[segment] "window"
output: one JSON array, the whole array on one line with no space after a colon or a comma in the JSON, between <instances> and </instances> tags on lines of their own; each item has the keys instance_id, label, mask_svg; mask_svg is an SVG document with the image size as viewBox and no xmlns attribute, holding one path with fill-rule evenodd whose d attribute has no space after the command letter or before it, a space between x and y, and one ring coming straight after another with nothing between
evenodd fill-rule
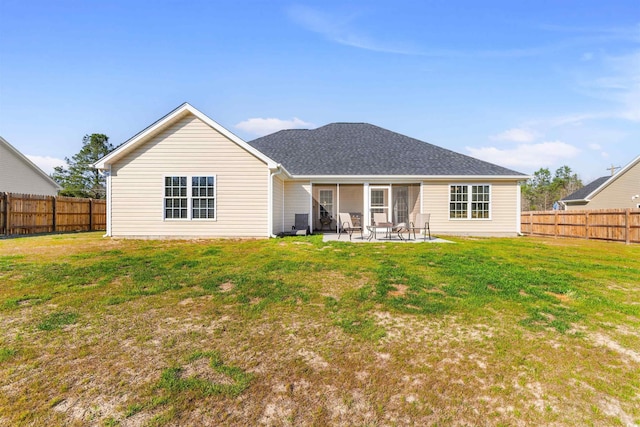
<instances>
[{"instance_id":1,"label":"window","mask_svg":"<svg viewBox=\"0 0 640 427\"><path fill-rule=\"evenodd\" d=\"M468 187L465 185L451 185L450 188L450 218L467 218L468 206Z\"/></svg>"},{"instance_id":2,"label":"window","mask_svg":"<svg viewBox=\"0 0 640 427\"><path fill-rule=\"evenodd\" d=\"M216 219L215 182L215 176L166 176L164 179L165 190L164 201L164 219Z\"/></svg>"},{"instance_id":3,"label":"window","mask_svg":"<svg viewBox=\"0 0 640 427\"><path fill-rule=\"evenodd\" d=\"M164 214L166 219L187 218L188 214L187 182L187 178L183 176L169 176L165 178L165 193Z\"/></svg>"},{"instance_id":4,"label":"window","mask_svg":"<svg viewBox=\"0 0 640 427\"><path fill-rule=\"evenodd\" d=\"M490 185L482 184L484 185L450 185L450 219L490 219Z\"/></svg>"},{"instance_id":5,"label":"window","mask_svg":"<svg viewBox=\"0 0 640 427\"><path fill-rule=\"evenodd\" d=\"M472 196L471 201L471 217L474 219L489 219L489 208L490 196L489 185L474 185L470 187L472 190L471 192Z\"/></svg>"},{"instance_id":6,"label":"window","mask_svg":"<svg viewBox=\"0 0 640 427\"><path fill-rule=\"evenodd\" d=\"M192 179L192 218L197 219L215 219L215 195L214 176L194 176Z\"/></svg>"}]
</instances>

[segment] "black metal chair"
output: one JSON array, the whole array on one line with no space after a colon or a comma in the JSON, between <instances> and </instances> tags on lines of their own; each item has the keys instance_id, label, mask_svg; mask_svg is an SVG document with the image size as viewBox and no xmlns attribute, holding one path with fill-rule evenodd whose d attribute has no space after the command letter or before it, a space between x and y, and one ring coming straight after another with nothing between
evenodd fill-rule
<instances>
[{"instance_id":1,"label":"black metal chair","mask_svg":"<svg viewBox=\"0 0 640 427\"><path fill-rule=\"evenodd\" d=\"M310 234L310 230L308 218L308 214L295 214L295 224L292 228L291 235L302 235L306 236L306 235Z\"/></svg>"}]
</instances>

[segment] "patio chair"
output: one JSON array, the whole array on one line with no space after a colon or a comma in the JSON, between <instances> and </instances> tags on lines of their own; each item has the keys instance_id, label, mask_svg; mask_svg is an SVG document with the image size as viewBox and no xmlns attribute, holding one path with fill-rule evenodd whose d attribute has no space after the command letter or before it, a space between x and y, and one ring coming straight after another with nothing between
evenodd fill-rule
<instances>
[{"instance_id":1,"label":"patio chair","mask_svg":"<svg viewBox=\"0 0 640 427\"><path fill-rule=\"evenodd\" d=\"M350 240L352 240L352 235L354 231L359 231L361 235L361 238L363 238L363 230L361 226L354 226L350 213L339 213L339 219L340 223L338 239L343 232L349 235Z\"/></svg>"},{"instance_id":2,"label":"patio chair","mask_svg":"<svg viewBox=\"0 0 640 427\"><path fill-rule=\"evenodd\" d=\"M429 224L430 220L430 216L429 212L424 214L417 214L416 217L415 222L411 222L408 228L409 232L409 238L412 230L415 238L416 238L416 231L424 232L424 239L426 242L427 236L431 240L430 228Z\"/></svg>"},{"instance_id":3,"label":"patio chair","mask_svg":"<svg viewBox=\"0 0 640 427\"><path fill-rule=\"evenodd\" d=\"M386 225L390 224L385 213L373 213L373 219L374 225Z\"/></svg>"},{"instance_id":4,"label":"patio chair","mask_svg":"<svg viewBox=\"0 0 640 427\"><path fill-rule=\"evenodd\" d=\"M310 230L308 218L308 214L295 214L295 224L292 228L291 235L302 235L306 236L306 235L310 234Z\"/></svg>"}]
</instances>

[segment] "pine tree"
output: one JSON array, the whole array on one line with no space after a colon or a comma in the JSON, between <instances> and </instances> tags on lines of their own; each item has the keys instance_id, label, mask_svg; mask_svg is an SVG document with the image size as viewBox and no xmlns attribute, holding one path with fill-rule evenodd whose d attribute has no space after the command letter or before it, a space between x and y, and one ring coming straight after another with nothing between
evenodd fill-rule
<instances>
[{"instance_id":1,"label":"pine tree","mask_svg":"<svg viewBox=\"0 0 640 427\"><path fill-rule=\"evenodd\" d=\"M59 195L77 197L84 197L100 199L105 197L105 178L91 165L111 151L114 147L108 141L109 138L103 134L92 134L83 136L83 145L80 151L70 158L64 157L68 167L59 166L54 168L54 172L51 177L63 187Z\"/></svg>"}]
</instances>

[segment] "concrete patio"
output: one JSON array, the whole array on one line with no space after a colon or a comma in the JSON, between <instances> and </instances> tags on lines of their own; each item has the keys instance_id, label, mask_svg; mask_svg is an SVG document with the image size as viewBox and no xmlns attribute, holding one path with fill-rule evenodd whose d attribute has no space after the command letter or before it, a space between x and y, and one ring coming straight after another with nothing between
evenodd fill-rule
<instances>
[{"instance_id":1,"label":"concrete patio","mask_svg":"<svg viewBox=\"0 0 640 427\"><path fill-rule=\"evenodd\" d=\"M416 239L408 239L402 240L394 234L392 238L384 238L380 236L377 238L368 239L368 235L361 238L359 234L354 233L350 241L348 234L343 234L339 236L337 233L323 233L323 242L332 242L336 241L358 243L388 243L386 242L396 243L454 243L452 242L438 237L432 236L431 239L424 240L423 236L417 236Z\"/></svg>"}]
</instances>

